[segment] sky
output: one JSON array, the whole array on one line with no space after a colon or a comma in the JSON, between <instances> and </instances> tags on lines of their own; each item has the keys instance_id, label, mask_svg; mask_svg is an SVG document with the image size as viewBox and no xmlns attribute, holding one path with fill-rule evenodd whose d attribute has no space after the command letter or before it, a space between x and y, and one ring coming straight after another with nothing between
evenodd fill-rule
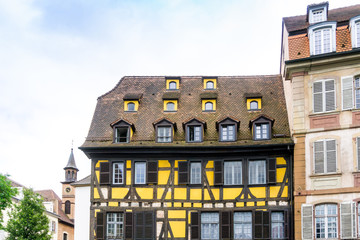
<instances>
[{"instance_id":1,"label":"sky","mask_svg":"<svg viewBox=\"0 0 360 240\"><path fill-rule=\"evenodd\" d=\"M0 173L9 174L11 178L19 183L37 190L44 189L52 189L61 197L61 183L65 178L64 170L73 146L76 163L79 169L78 180L90 175L90 160L78 149L86 138L98 97L112 89L123 76L186 76L258 75L279 73L282 21L282 17L306 14L307 5L323 1L305 0L105 0L0 0ZM357 4L359 0L329 0L329 8L332 9Z\"/></svg>"}]
</instances>

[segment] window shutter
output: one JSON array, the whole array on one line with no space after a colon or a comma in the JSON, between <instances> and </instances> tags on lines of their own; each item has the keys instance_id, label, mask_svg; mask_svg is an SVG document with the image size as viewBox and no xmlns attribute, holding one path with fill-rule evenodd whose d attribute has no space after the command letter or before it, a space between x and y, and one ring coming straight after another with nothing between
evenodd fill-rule
<instances>
[{"instance_id":1,"label":"window shutter","mask_svg":"<svg viewBox=\"0 0 360 240\"><path fill-rule=\"evenodd\" d=\"M156 161L149 161L147 164L147 183L157 184L158 180L158 162Z\"/></svg>"},{"instance_id":2,"label":"window shutter","mask_svg":"<svg viewBox=\"0 0 360 240\"><path fill-rule=\"evenodd\" d=\"M287 238L289 237L288 230L289 226L288 215L288 211L284 211L284 237Z\"/></svg>"},{"instance_id":3,"label":"window shutter","mask_svg":"<svg viewBox=\"0 0 360 240\"><path fill-rule=\"evenodd\" d=\"M255 239L270 239L270 216L269 212L265 211L255 211L255 221L254 225L255 231Z\"/></svg>"},{"instance_id":4,"label":"window shutter","mask_svg":"<svg viewBox=\"0 0 360 240\"><path fill-rule=\"evenodd\" d=\"M221 213L221 239L228 239L228 240L232 239L232 228L231 230L232 225L231 221L232 219L232 215L230 211L224 211L222 212Z\"/></svg>"},{"instance_id":5,"label":"window shutter","mask_svg":"<svg viewBox=\"0 0 360 240\"><path fill-rule=\"evenodd\" d=\"M351 77L344 77L346 78L342 78L342 109L344 110L353 108L353 78Z\"/></svg>"},{"instance_id":6,"label":"window shutter","mask_svg":"<svg viewBox=\"0 0 360 240\"><path fill-rule=\"evenodd\" d=\"M263 211L263 238L268 239L270 239L270 213L265 211Z\"/></svg>"},{"instance_id":7,"label":"window shutter","mask_svg":"<svg viewBox=\"0 0 360 240\"><path fill-rule=\"evenodd\" d=\"M314 153L315 169L315 173L324 173L324 141L316 141L318 142L314 142Z\"/></svg>"},{"instance_id":8,"label":"window shutter","mask_svg":"<svg viewBox=\"0 0 360 240\"><path fill-rule=\"evenodd\" d=\"M326 150L327 168L327 173L332 172L336 172L336 141L334 140L329 140L327 141L326 142Z\"/></svg>"},{"instance_id":9,"label":"window shutter","mask_svg":"<svg viewBox=\"0 0 360 240\"><path fill-rule=\"evenodd\" d=\"M327 80L329 81L325 81L325 102L326 100L325 107L325 111L330 111L335 110L335 81L333 80Z\"/></svg>"},{"instance_id":10,"label":"window shutter","mask_svg":"<svg viewBox=\"0 0 360 240\"><path fill-rule=\"evenodd\" d=\"M188 166L188 162L186 161L179 161L178 164L178 184L188 184Z\"/></svg>"},{"instance_id":11,"label":"window shutter","mask_svg":"<svg viewBox=\"0 0 360 240\"><path fill-rule=\"evenodd\" d=\"M142 238L144 238L144 230L145 226L144 221L144 216L145 212L136 212L135 215L135 239Z\"/></svg>"},{"instance_id":12,"label":"window shutter","mask_svg":"<svg viewBox=\"0 0 360 240\"><path fill-rule=\"evenodd\" d=\"M100 240L104 239L104 233L105 227L104 229L105 219L105 213L103 212L97 212L96 217L96 240Z\"/></svg>"},{"instance_id":13,"label":"window shutter","mask_svg":"<svg viewBox=\"0 0 360 240\"><path fill-rule=\"evenodd\" d=\"M313 238L313 207L312 205L304 204L301 206L302 224L302 240L312 240Z\"/></svg>"},{"instance_id":14,"label":"window shutter","mask_svg":"<svg viewBox=\"0 0 360 240\"><path fill-rule=\"evenodd\" d=\"M154 224L154 212L150 211L148 211L144 213L145 222L144 227L144 235L145 239L153 239L155 235L154 230L155 228L153 222Z\"/></svg>"},{"instance_id":15,"label":"window shutter","mask_svg":"<svg viewBox=\"0 0 360 240\"><path fill-rule=\"evenodd\" d=\"M214 162L214 184L217 185L222 185L223 183L223 161L219 160L215 161Z\"/></svg>"},{"instance_id":16,"label":"window shutter","mask_svg":"<svg viewBox=\"0 0 360 240\"><path fill-rule=\"evenodd\" d=\"M133 237L133 216L132 212L126 212L125 215L125 239L132 239Z\"/></svg>"},{"instance_id":17,"label":"window shutter","mask_svg":"<svg viewBox=\"0 0 360 240\"><path fill-rule=\"evenodd\" d=\"M110 163L108 162L101 162L100 165L100 184L110 184Z\"/></svg>"},{"instance_id":18,"label":"window shutter","mask_svg":"<svg viewBox=\"0 0 360 240\"><path fill-rule=\"evenodd\" d=\"M324 111L323 110L323 97L322 86L322 82L314 82L313 87L313 91L314 111L315 113Z\"/></svg>"},{"instance_id":19,"label":"window shutter","mask_svg":"<svg viewBox=\"0 0 360 240\"><path fill-rule=\"evenodd\" d=\"M340 231L341 239L355 239L356 237L356 218L355 203L353 202L344 202L340 204Z\"/></svg>"},{"instance_id":20,"label":"window shutter","mask_svg":"<svg viewBox=\"0 0 360 240\"><path fill-rule=\"evenodd\" d=\"M191 212L191 239L200 239L200 219L199 221L200 214L197 212Z\"/></svg>"},{"instance_id":21,"label":"window shutter","mask_svg":"<svg viewBox=\"0 0 360 240\"><path fill-rule=\"evenodd\" d=\"M276 159L274 158L270 159L268 159L268 183L276 183Z\"/></svg>"}]
</instances>

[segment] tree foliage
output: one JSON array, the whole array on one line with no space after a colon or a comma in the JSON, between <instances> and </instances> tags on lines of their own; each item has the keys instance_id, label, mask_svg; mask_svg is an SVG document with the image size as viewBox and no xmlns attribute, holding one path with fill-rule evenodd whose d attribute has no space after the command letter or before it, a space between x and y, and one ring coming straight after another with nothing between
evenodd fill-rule
<instances>
[{"instance_id":1,"label":"tree foliage","mask_svg":"<svg viewBox=\"0 0 360 240\"><path fill-rule=\"evenodd\" d=\"M8 180L7 175L0 174L0 229L3 229L2 223L3 221L3 210L11 206L12 201L12 197L13 197L17 194L17 190L16 188L12 188L10 180Z\"/></svg>"},{"instance_id":2,"label":"tree foliage","mask_svg":"<svg viewBox=\"0 0 360 240\"><path fill-rule=\"evenodd\" d=\"M6 240L50 240L51 236L49 232L49 220L45 214L45 209L42 198L38 194L34 193L31 189L23 189L24 198L18 204L14 205L13 211L9 214L10 218L7 225L6 230L9 234Z\"/></svg>"}]
</instances>

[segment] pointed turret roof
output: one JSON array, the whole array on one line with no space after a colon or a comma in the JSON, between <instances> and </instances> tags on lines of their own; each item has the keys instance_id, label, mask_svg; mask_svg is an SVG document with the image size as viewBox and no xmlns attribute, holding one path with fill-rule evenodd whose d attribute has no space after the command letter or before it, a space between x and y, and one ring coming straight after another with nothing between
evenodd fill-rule
<instances>
[{"instance_id":1,"label":"pointed turret roof","mask_svg":"<svg viewBox=\"0 0 360 240\"><path fill-rule=\"evenodd\" d=\"M69 169L74 169L78 171L79 171L76 165L73 152L73 148L71 148L71 151L69 159L67 164L65 168L64 169L64 170Z\"/></svg>"}]
</instances>

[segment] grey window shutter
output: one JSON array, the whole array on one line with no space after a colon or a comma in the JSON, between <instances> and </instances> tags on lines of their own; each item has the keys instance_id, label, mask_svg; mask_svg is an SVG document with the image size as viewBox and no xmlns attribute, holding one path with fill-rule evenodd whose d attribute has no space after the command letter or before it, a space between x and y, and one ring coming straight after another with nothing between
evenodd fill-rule
<instances>
[{"instance_id":1,"label":"grey window shutter","mask_svg":"<svg viewBox=\"0 0 360 240\"><path fill-rule=\"evenodd\" d=\"M178 184L188 184L188 178L189 180L188 174L189 176L188 169L188 162L186 161L179 161L178 164Z\"/></svg>"},{"instance_id":2,"label":"grey window shutter","mask_svg":"<svg viewBox=\"0 0 360 240\"><path fill-rule=\"evenodd\" d=\"M330 111L335 110L335 81L333 80L327 80L329 81L325 81L325 111Z\"/></svg>"},{"instance_id":3,"label":"grey window shutter","mask_svg":"<svg viewBox=\"0 0 360 240\"><path fill-rule=\"evenodd\" d=\"M327 173L336 172L336 140L327 140L326 143L326 150L327 168Z\"/></svg>"},{"instance_id":4,"label":"grey window shutter","mask_svg":"<svg viewBox=\"0 0 360 240\"><path fill-rule=\"evenodd\" d=\"M353 202L344 202L340 204L340 233L341 239L356 239L356 218L355 203Z\"/></svg>"},{"instance_id":5,"label":"grey window shutter","mask_svg":"<svg viewBox=\"0 0 360 240\"><path fill-rule=\"evenodd\" d=\"M100 184L110 184L110 163L108 162L101 162L100 165Z\"/></svg>"},{"instance_id":6,"label":"grey window shutter","mask_svg":"<svg viewBox=\"0 0 360 240\"><path fill-rule=\"evenodd\" d=\"M103 240L104 238L105 226L104 228L105 220L105 213L101 212L97 212L96 217L96 240Z\"/></svg>"},{"instance_id":7,"label":"grey window shutter","mask_svg":"<svg viewBox=\"0 0 360 240\"><path fill-rule=\"evenodd\" d=\"M268 183L271 184L276 183L276 159L274 158L270 159L268 159Z\"/></svg>"},{"instance_id":8,"label":"grey window shutter","mask_svg":"<svg viewBox=\"0 0 360 240\"><path fill-rule=\"evenodd\" d=\"M132 212L126 212L125 215L125 239L132 239L133 237L133 216Z\"/></svg>"},{"instance_id":9,"label":"grey window shutter","mask_svg":"<svg viewBox=\"0 0 360 240\"><path fill-rule=\"evenodd\" d=\"M322 88L323 82L314 82L313 87L313 99L314 111L315 113L324 111L323 110L323 86Z\"/></svg>"},{"instance_id":10,"label":"grey window shutter","mask_svg":"<svg viewBox=\"0 0 360 240\"><path fill-rule=\"evenodd\" d=\"M317 141L315 142L314 143L314 155L315 169L315 173L324 173L324 141Z\"/></svg>"},{"instance_id":11,"label":"grey window shutter","mask_svg":"<svg viewBox=\"0 0 360 240\"><path fill-rule=\"evenodd\" d=\"M222 185L223 183L223 161L219 160L215 161L214 162L214 184L217 185Z\"/></svg>"},{"instance_id":12,"label":"grey window shutter","mask_svg":"<svg viewBox=\"0 0 360 240\"><path fill-rule=\"evenodd\" d=\"M304 204L301 206L301 210L302 228L302 240L312 240L313 238L313 207L312 205Z\"/></svg>"},{"instance_id":13,"label":"grey window shutter","mask_svg":"<svg viewBox=\"0 0 360 240\"><path fill-rule=\"evenodd\" d=\"M225 211L221 212L221 239L228 240L232 239L231 234L232 236L232 226L231 221L232 219L232 215L230 211Z\"/></svg>"},{"instance_id":14,"label":"grey window shutter","mask_svg":"<svg viewBox=\"0 0 360 240\"><path fill-rule=\"evenodd\" d=\"M342 109L344 110L353 108L353 78L351 77L344 77L346 78L342 78Z\"/></svg>"},{"instance_id":15,"label":"grey window shutter","mask_svg":"<svg viewBox=\"0 0 360 240\"><path fill-rule=\"evenodd\" d=\"M191 212L191 216L190 214L191 220L191 239L200 239L200 214L197 212Z\"/></svg>"},{"instance_id":16,"label":"grey window shutter","mask_svg":"<svg viewBox=\"0 0 360 240\"><path fill-rule=\"evenodd\" d=\"M158 162L156 161L149 161L147 164L147 183L157 184L158 180Z\"/></svg>"}]
</instances>

